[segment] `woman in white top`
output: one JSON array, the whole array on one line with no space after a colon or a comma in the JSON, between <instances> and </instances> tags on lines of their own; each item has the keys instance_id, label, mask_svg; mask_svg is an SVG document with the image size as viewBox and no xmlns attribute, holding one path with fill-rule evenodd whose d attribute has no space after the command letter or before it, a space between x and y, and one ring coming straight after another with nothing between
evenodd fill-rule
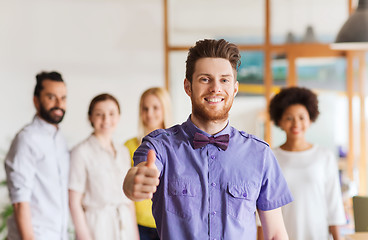
<instances>
[{"instance_id":1,"label":"woman in white top","mask_svg":"<svg viewBox=\"0 0 368 240\"><path fill-rule=\"evenodd\" d=\"M129 152L124 146L113 143L112 136L120 119L120 109L118 101L112 96L108 94L102 94L97 96L91 101L88 112L89 120L94 130L92 134L86 139L73 148L71 152L71 157L69 181L69 204L77 239L90 240L124 240L139 239L134 210L134 204L124 194L121 188L122 182L130 166L130 157Z\"/></svg>"},{"instance_id":2,"label":"woman in white top","mask_svg":"<svg viewBox=\"0 0 368 240\"><path fill-rule=\"evenodd\" d=\"M325 240L329 239L329 232L335 240L340 239L339 229L338 225L342 225L346 223L338 175L337 163L333 153L326 149L308 142L304 136L311 123L315 121L319 113L317 96L307 88L292 87L283 89L271 100L269 110L270 116L274 123L286 133L286 142L274 150L275 155L278 160L284 176L293 195L294 201L286 206L282 207L283 216L290 240Z\"/></svg>"}]
</instances>

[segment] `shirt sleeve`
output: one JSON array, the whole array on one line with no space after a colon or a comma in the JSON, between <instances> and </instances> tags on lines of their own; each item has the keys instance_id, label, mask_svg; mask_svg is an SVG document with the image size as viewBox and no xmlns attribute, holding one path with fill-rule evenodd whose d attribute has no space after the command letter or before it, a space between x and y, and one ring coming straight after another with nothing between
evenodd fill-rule
<instances>
[{"instance_id":1,"label":"shirt sleeve","mask_svg":"<svg viewBox=\"0 0 368 240\"><path fill-rule=\"evenodd\" d=\"M13 142L7 155L5 161L5 167L7 178L7 183L9 191L10 198L12 203L23 202L29 202L31 198L34 182L37 164L37 160L36 151L32 145L30 139L23 133L19 133L16 137Z\"/></svg>"},{"instance_id":2,"label":"shirt sleeve","mask_svg":"<svg viewBox=\"0 0 368 240\"><path fill-rule=\"evenodd\" d=\"M76 191L80 193L85 193L87 175L86 162L85 156L83 153L83 147L79 146L71 150L70 161L69 182L68 189Z\"/></svg>"},{"instance_id":3,"label":"shirt sleeve","mask_svg":"<svg viewBox=\"0 0 368 240\"><path fill-rule=\"evenodd\" d=\"M142 143L137 149L134 154L133 160L134 162L134 166L135 166L140 163L143 162L147 161L147 155L149 150L154 150L156 154L156 159L155 163L161 174L161 172L163 168L163 163L164 159L162 156L163 153L162 148L163 148L160 142L156 140L157 136L153 136L147 135L149 136L144 137Z\"/></svg>"},{"instance_id":4,"label":"shirt sleeve","mask_svg":"<svg viewBox=\"0 0 368 240\"><path fill-rule=\"evenodd\" d=\"M342 225L346 223L346 220L343 206L342 197L339 178L338 173L338 169L337 165L336 160L332 152L328 152L327 161L326 171L325 200L327 208L327 220L329 225Z\"/></svg>"},{"instance_id":5,"label":"shirt sleeve","mask_svg":"<svg viewBox=\"0 0 368 240\"><path fill-rule=\"evenodd\" d=\"M293 201L293 199L289 189L280 169L279 165L274 155L269 147L265 148L264 158L263 177L262 179L260 192L259 196L257 200L257 207L261 210L265 211L275 209L287 204Z\"/></svg>"}]
</instances>

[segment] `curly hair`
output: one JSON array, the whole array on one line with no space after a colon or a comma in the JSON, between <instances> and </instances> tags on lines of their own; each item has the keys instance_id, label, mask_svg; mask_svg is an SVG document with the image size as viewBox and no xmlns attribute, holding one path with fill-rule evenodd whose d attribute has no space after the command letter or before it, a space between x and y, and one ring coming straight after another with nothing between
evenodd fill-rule
<instances>
[{"instance_id":1,"label":"curly hair","mask_svg":"<svg viewBox=\"0 0 368 240\"><path fill-rule=\"evenodd\" d=\"M300 87L290 87L288 88L284 88L277 94L273 97L270 103L269 108L269 112L271 120L273 120L276 126L279 126L279 121L280 121L285 110L290 106L296 104L300 104L306 107L307 111L308 111L311 122L314 122L317 118L319 114L318 105L318 100L316 94L310 90L306 88Z\"/></svg>"}]
</instances>

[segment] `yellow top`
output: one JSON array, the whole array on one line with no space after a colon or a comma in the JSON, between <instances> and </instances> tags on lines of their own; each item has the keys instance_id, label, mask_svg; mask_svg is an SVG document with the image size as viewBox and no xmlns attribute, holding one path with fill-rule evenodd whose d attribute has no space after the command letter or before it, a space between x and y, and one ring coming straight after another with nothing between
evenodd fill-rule
<instances>
[{"instance_id":1,"label":"yellow top","mask_svg":"<svg viewBox=\"0 0 368 240\"><path fill-rule=\"evenodd\" d=\"M139 201L140 202L135 202L135 206L137 222L140 225L145 227L156 228L155 220L154 219L152 213L152 201L148 199L147 200ZM134 163L133 160L133 156L135 151L138 147L140 144L139 140L136 138L132 138L125 142L125 145L129 150L131 157L132 167Z\"/></svg>"}]
</instances>

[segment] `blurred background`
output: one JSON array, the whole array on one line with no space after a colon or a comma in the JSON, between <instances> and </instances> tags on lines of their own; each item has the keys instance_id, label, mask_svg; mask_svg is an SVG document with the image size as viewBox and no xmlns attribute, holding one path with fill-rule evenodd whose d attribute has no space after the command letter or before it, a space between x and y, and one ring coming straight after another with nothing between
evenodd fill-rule
<instances>
[{"instance_id":1,"label":"blurred background","mask_svg":"<svg viewBox=\"0 0 368 240\"><path fill-rule=\"evenodd\" d=\"M230 114L230 121L233 126L264 139L275 147L285 140L284 134L269 121L266 110L269 99L280 87L297 85L312 88L319 96L321 116L308 132L308 140L332 149L339 160L342 182L346 187L347 197L358 193L367 194L367 157L365 152L367 111L366 106L366 83L367 55L365 49L351 50L332 50L331 46L345 21L358 5L358 1L346 0L188 0L0 0L0 109L2 114L0 128L0 160L4 158L13 137L23 126L31 121L35 113L32 100L36 74L41 71L57 70L62 74L68 89L68 109L61 126L70 148L87 136L92 130L87 119L87 109L90 101L95 95L105 92L113 94L120 102L122 110L122 119L115 138L120 143L137 135L139 97L145 89L155 86L167 87L172 98L175 124L186 120L191 111L191 104L183 89L186 56L188 48L198 40L206 38L223 38L237 44L242 51L242 64L239 71L240 92L236 98ZM8 202L6 188L1 188L0 207ZM0 166L0 181L5 178L4 169Z\"/></svg>"}]
</instances>

